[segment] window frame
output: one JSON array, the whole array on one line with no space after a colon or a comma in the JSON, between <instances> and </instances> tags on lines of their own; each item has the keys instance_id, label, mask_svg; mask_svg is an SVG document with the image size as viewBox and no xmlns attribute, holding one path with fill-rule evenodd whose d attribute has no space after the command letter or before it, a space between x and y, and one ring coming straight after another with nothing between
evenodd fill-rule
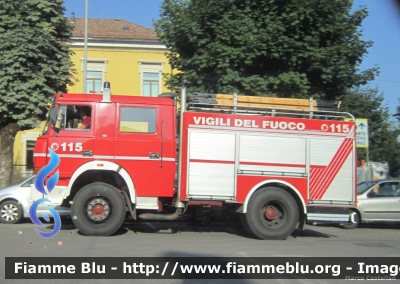
<instances>
[{"instance_id":1,"label":"window frame","mask_svg":"<svg viewBox=\"0 0 400 284\"><path fill-rule=\"evenodd\" d=\"M102 73L101 78L101 88L99 93L101 93L105 79L105 73L107 73L108 61L108 59L104 58L88 58L87 61L86 71L89 72L100 72ZM82 78L84 75L84 60L85 59L81 58L81 66ZM83 78L83 88L84 90L87 83L87 79ZM87 93L90 93L90 90L86 90ZM99 92L94 92L95 94Z\"/></svg>"},{"instance_id":2,"label":"window frame","mask_svg":"<svg viewBox=\"0 0 400 284\"><path fill-rule=\"evenodd\" d=\"M158 75L158 87L159 93L162 93L162 78L161 74L163 73L164 69L165 62L163 61L158 61L154 60L154 61L150 60L144 61L146 60L139 60L139 64L140 84L140 95L143 96L147 97L151 97L151 93L150 91L150 96L145 96L144 91L144 84L145 80L144 77L144 73L157 73Z\"/></svg>"},{"instance_id":3,"label":"window frame","mask_svg":"<svg viewBox=\"0 0 400 284\"><path fill-rule=\"evenodd\" d=\"M88 75L87 75L86 80L85 85L86 83L86 88L89 82L90 82L91 87L89 89L85 89L87 93L98 94L102 92L102 88L104 80L104 75L102 71L99 71L87 70L87 74L89 73L90 72L95 72L100 73L100 77L98 78L89 78ZM96 90L95 84L96 86L96 81L100 81L100 89L98 90Z\"/></svg>"},{"instance_id":4,"label":"window frame","mask_svg":"<svg viewBox=\"0 0 400 284\"><path fill-rule=\"evenodd\" d=\"M21 172L22 173L32 173L34 169L28 169L27 166L27 161L28 141L35 141L35 143L37 139L40 135L40 132L29 132L22 134L21 138L22 150L22 160L24 164L23 169Z\"/></svg>"},{"instance_id":5,"label":"window frame","mask_svg":"<svg viewBox=\"0 0 400 284\"><path fill-rule=\"evenodd\" d=\"M157 97L160 93L160 86L159 82L160 80L159 76L160 77L158 73L144 72L143 73L143 80L142 84L143 92L143 96L149 97ZM156 74L158 75L158 79L156 80L149 79L145 79L145 74ZM145 89L144 87L145 83L149 83L150 87L149 85L149 95L145 94L144 95ZM155 82L157 85L158 92L155 96L151 95L153 94L153 89Z\"/></svg>"}]
</instances>

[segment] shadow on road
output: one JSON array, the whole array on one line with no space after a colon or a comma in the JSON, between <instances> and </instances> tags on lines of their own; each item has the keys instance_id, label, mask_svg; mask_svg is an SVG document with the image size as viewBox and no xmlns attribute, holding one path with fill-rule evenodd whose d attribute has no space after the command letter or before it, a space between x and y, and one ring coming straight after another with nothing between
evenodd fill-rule
<instances>
[{"instance_id":1,"label":"shadow on road","mask_svg":"<svg viewBox=\"0 0 400 284\"><path fill-rule=\"evenodd\" d=\"M120 229L115 232L112 236L124 235L130 231L134 232L135 234L139 233L152 234L178 234L184 232L209 233L226 233L249 239L257 239L244 229L241 223L230 220L227 221L221 220L207 224L199 224L189 220L173 221L146 221L140 220L136 221L130 220L126 220L123 224ZM295 229L291 236L294 238L336 238L336 236L319 232L318 227L327 225L319 225L317 226L308 226L304 229ZM61 230L68 231L76 230L76 228L71 219L63 219ZM53 229L54 227L52 222L50 223L42 222L45 224L47 229ZM380 224L379 228L389 228L387 229L393 228L388 225L384 227ZM77 234L84 236L86 236L77 230ZM29 223L30 219L25 221ZM315 229L310 229L310 227Z\"/></svg>"},{"instance_id":2,"label":"shadow on road","mask_svg":"<svg viewBox=\"0 0 400 284\"><path fill-rule=\"evenodd\" d=\"M156 234L178 234L184 232L209 233L226 233L249 239L257 239L246 231L240 221L233 219L226 219L222 217L214 221L207 224L200 224L187 219L172 221L160 221L126 220L123 224L120 229L115 232L112 236L124 235L130 231L135 233ZM291 236L292 238L335 238L338 236L322 233L318 231L318 227L336 227L341 228L340 226L328 225L319 225L315 226L308 226L304 229L295 229ZM62 225L61 230L68 231L76 230L76 228L71 219L67 218L62 219ZM368 225L361 225L356 230L363 228L367 228L394 229L393 225L380 224ZM47 229L53 229L54 227L52 221L48 223L44 221L43 223ZM31 223L29 219L23 221L23 223ZM77 230L78 234L84 236L86 236ZM396 226L399 228L400 224Z\"/></svg>"},{"instance_id":3,"label":"shadow on road","mask_svg":"<svg viewBox=\"0 0 400 284\"><path fill-rule=\"evenodd\" d=\"M291 236L294 238L302 238L311 237L316 238L314 237L323 238L337 238L337 236L323 233L319 232L316 230L314 230L306 228L307 229L297 229L293 232Z\"/></svg>"}]
</instances>

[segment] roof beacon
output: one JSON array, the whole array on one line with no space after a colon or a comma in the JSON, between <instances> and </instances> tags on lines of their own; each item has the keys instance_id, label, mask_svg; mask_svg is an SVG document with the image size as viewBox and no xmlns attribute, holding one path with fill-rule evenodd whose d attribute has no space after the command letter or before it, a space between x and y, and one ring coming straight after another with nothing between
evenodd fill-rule
<instances>
[{"instance_id":1,"label":"roof beacon","mask_svg":"<svg viewBox=\"0 0 400 284\"><path fill-rule=\"evenodd\" d=\"M110 82L104 82L103 93L103 97L102 102L111 102L111 97L110 86Z\"/></svg>"}]
</instances>

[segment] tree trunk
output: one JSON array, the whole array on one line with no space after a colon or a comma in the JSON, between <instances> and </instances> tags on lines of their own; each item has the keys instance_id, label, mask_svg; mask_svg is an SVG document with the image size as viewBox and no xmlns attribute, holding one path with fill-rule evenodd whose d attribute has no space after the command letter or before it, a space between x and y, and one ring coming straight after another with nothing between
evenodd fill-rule
<instances>
[{"instance_id":1,"label":"tree trunk","mask_svg":"<svg viewBox=\"0 0 400 284\"><path fill-rule=\"evenodd\" d=\"M0 128L0 189L9 186L11 183L13 167L13 153L14 143L15 137L20 128L16 123L10 123L5 126Z\"/></svg>"}]
</instances>

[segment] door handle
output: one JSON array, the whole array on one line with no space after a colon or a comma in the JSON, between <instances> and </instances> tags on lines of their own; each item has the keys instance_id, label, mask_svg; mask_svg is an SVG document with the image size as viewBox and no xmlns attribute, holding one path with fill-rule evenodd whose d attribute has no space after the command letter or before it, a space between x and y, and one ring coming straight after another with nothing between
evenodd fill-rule
<instances>
[{"instance_id":1,"label":"door handle","mask_svg":"<svg viewBox=\"0 0 400 284\"><path fill-rule=\"evenodd\" d=\"M85 150L82 152L82 156L85 157L92 157L92 151L88 150Z\"/></svg>"},{"instance_id":2,"label":"door handle","mask_svg":"<svg viewBox=\"0 0 400 284\"><path fill-rule=\"evenodd\" d=\"M150 153L150 157L149 155L150 159L159 159L159 157L160 157L158 153L155 153L154 152Z\"/></svg>"}]
</instances>

